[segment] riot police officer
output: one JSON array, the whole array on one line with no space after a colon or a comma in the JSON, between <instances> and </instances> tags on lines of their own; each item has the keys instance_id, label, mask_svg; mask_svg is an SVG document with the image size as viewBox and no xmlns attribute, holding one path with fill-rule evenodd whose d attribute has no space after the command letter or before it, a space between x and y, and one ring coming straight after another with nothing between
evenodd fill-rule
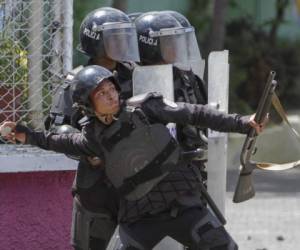
<instances>
[{"instance_id":1,"label":"riot police officer","mask_svg":"<svg viewBox=\"0 0 300 250\"><path fill-rule=\"evenodd\" d=\"M88 66L79 72L74 79L74 86L73 99L77 106L88 118L82 133L60 135L52 133L35 132L26 127L10 122L6 122L0 126L1 131L10 126L11 132L6 134L6 138L11 140L15 138L21 142L67 154L96 156L105 161L105 170L107 176L122 198L120 203L119 220L121 227L121 232L126 248L131 249L151 249L163 238L168 235L192 249L237 249L237 246L221 224L201 202L198 189L199 179L192 173L198 170L188 166L188 162L181 158L181 149L164 124L174 122L178 124L190 124L196 126L208 127L217 131L247 133L252 126L258 133L262 131L262 125L255 123L253 117L245 117L235 114L225 114L200 104L174 103L163 99L162 95L155 93L148 93L128 99L126 106L119 98L119 84L111 72L100 66Z\"/></svg>"},{"instance_id":2,"label":"riot police officer","mask_svg":"<svg viewBox=\"0 0 300 250\"><path fill-rule=\"evenodd\" d=\"M114 190L106 179L101 168L102 160L98 157L88 157L82 156L79 160L78 168L72 190L74 197L72 223L72 236L71 243L75 249L81 250L96 249L105 249L117 225L118 197ZM120 83L121 91L121 96L125 99L132 96L131 78L132 74L133 62L139 61L139 56L136 31L135 26L131 21L128 16L121 11L110 7L105 7L94 10L85 17L80 26L80 43L77 49L89 57L88 65L100 65L108 69L115 74ZM81 130L81 126L85 124L85 119L80 119L84 117L72 107L72 78L81 67L72 72L67 76L66 80L57 90L54 97L49 119L47 121L47 126L52 131L60 132L70 130L65 124L69 124ZM68 129L60 129L60 127L66 128Z\"/></svg>"},{"instance_id":3,"label":"riot police officer","mask_svg":"<svg viewBox=\"0 0 300 250\"><path fill-rule=\"evenodd\" d=\"M175 101L186 102L196 104L207 104L207 94L205 82L194 72L200 72L197 66L201 66L201 56L195 35L194 28L183 15L175 11L155 11L139 15L135 20L139 42L140 60L140 65L162 65L168 63L173 64L174 96ZM207 148L206 129L200 129L187 124L183 125L177 124L176 129L177 138L180 144L193 160L191 164L197 165L201 174L202 181L206 184L207 174L204 163L208 160L206 156Z\"/></svg>"},{"instance_id":4,"label":"riot police officer","mask_svg":"<svg viewBox=\"0 0 300 250\"><path fill-rule=\"evenodd\" d=\"M205 84L197 75L193 73L193 66L195 61L200 61L201 57L195 36L194 29L186 18L178 12L172 11L151 12L145 13L136 18L135 21L138 37L139 44L140 60L140 65L146 65L173 64L174 94L175 101L179 101L192 103L207 104L207 96ZM178 139L184 146L188 150L194 149L205 144L197 134L200 132L190 127L188 128L179 128Z\"/></svg>"}]
</instances>

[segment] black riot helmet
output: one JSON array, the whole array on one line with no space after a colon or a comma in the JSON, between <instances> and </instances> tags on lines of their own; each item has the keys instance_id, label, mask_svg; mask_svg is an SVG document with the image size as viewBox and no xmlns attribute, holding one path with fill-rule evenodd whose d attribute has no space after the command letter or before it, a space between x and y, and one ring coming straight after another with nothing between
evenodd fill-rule
<instances>
[{"instance_id":1,"label":"black riot helmet","mask_svg":"<svg viewBox=\"0 0 300 250\"><path fill-rule=\"evenodd\" d=\"M92 104L90 100L90 95L94 89L95 89L106 79L110 80L115 86L118 91L121 91L117 80L113 73L105 68L97 65L92 65L86 67L78 72L75 76L73 80L73 93L72 97L75 107L82 109L86 115L90 115L94 113L92 109Z\"/></svg>"},{"instance_id":2,"label":"black riot helmet","mask_svg":"<svg viewBox=\"0 0 300 250\"><path fill-rule=\"evenodd\" d=\"M77 48L82 52L93 58L100 57L107 57L116 61L139 61L137 38L135 26L134 24L126 14L119 10L109 7L104 7L95 10L88 14L82 22L80 29L80 44Z\"/></svg>"},{"instance_id":3,"label":"black riot helmet","mask_svg":"<svg viewBox=\"0 0 300 250\"><path fill-rule=\"evenodd\" d=\"M186 17L180 13L175 11L169 10L165 11L161 11L164 13L166 13L172 16L178 21L179 21L182 26L186 28L190 27L192 26Z\"/></svg>"},{"instance_id":4,"label":"black riot helmet","mask_svg":"<svg viewBox=\"0 0 300 250\"><path fill-rule=\"evenodd\" d=\"M145 65L165 63L170 63L184 69L191 68L191 62L194 57L201 57L195 36L194 29L185 17L179 13L172 11L162 11L158 12L148 12L138 17L135 21L138 37L140 55L141 63Z\"/></svg>"}]
</instances>

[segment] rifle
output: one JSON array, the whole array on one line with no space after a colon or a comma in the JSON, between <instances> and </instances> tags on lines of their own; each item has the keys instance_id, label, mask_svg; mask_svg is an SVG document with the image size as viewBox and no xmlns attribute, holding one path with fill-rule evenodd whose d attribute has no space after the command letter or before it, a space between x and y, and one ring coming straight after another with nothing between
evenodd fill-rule
<instances>
[{"instance_id":1,"label":"rifle","mask_svg":"<svg viewBox=\"0 0 300 250\"><path fill-rule=\"evenodd\" d=\"M257 163L250 160L251 156L255 153L256 149L255 145L257 136L256 130L253 127L249 132L245 140L240 157L241 168L233 199L233 202L237 203L245 201L251 198L255 195L255 192L252 181L252 171L256 168L258 168ZM266 116L269 111L277 83L274 79L276 74L274 71L271 71L269 75L268 79L258 105L254 120L259 124L263 122Z\"/></svg>"}]
</instances>

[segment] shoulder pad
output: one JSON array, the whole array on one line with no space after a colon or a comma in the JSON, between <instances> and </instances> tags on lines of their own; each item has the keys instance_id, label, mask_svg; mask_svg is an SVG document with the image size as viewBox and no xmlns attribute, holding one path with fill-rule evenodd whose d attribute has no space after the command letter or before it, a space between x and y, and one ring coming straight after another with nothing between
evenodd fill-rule
<instances>
[{"instance_id":1,"label":"shoulder pad","mask_svg":"<svg viewBox=\"0 0 300 250\"><path fill-rule=\"evenodd\" d=\"M126 104L130 106L139 107L145 102L149 100L149 99L158 98L162 99L163 98L162 94L161 94L157 92L148 92L146 93L134 96L130 98L126 101Z\"/></svg>"}]
</instances>

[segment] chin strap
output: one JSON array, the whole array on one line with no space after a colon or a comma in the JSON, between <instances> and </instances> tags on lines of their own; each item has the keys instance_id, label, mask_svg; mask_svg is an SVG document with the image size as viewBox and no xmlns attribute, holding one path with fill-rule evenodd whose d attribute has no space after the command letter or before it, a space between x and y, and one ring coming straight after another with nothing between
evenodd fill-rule
<instances>
[{"instance_id":1,"label":"chin strap","mask_svg":"<svg viewBox=\"0 0 300 250\"><path fill-rule=\"evenodd\" d=\"M118 120L117 116L116 118L114 114L101 114L97 113L96 116L101 122L107 125L111 124L113 121Z\"/></svg>"}]
</instances>

